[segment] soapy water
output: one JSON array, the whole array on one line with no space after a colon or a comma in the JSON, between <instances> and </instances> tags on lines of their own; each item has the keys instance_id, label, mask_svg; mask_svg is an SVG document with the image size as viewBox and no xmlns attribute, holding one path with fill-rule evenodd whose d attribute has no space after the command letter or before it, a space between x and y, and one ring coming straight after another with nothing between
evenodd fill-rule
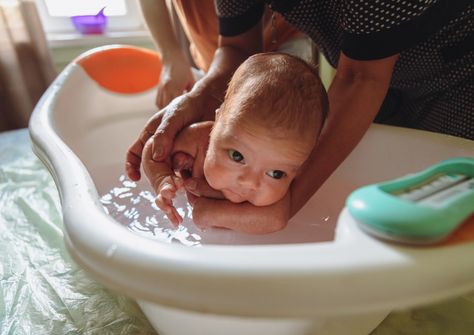
<instances>
[{"instance_id":1,"label":"soapy water","mask_svg":"<svg viewBox=\"0 0 474 335\"><path fill-rule=\"evenodd\" d=\"M331 187L318 197L314 197L301 212L291 219L287 227L280 231L268 234L258 235L245 234L222 228L207 228L203 231L192 222L192 207L188 202L184 191L179 191L173 203L178 212L183 218L183 223L176 227L172 224L165 215L154 203L155 195L148 182L144 180L137 182L132 181L120 172L114 173L122 167L109 166L93 171L97 181L96 186L102 195L100 200L106 212L120 224L126 227L135 234L161 242L170 243L180 243L186 246L197 247L210 244L229 245L251 245L301 243L329 241L334 239L335 219L342 207L340 203L333 201L341 190L340 186Z\"/></svg>"},{"instance_id":2,"label":"soapy water","mask_svg":"<svg viewBox=\"0 0 474 335\"><path fill-rule=\"evenodd\" d=\"M173 202L178 212L183 218L183 223L177 227L172 224L161 210L157 206L154 201L155 197L151 191L141 188L134 182L121 175L118 179L118 186L114 186L109 192L101 196L100 200L106 212L119 222L127 226L129 230L142 236L163 242L172 243L177 242L187 246L201 246L201 238L199 229L192 223L192 209L186 198L184 192L179 192Z\"/></svg>"}]
</instances>

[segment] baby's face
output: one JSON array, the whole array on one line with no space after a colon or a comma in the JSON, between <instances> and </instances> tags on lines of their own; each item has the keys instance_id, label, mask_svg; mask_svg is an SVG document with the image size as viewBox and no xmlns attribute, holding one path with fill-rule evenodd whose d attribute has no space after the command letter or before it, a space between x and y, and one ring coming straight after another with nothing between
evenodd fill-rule
<instances>
[{"instance_id":1,"label":"baby's face","mask_svg":"<svg viewBox=\"0 0 474 335\"><path fill-rule=\"evenodd\" d=\"M227 199L235 203L247 201L256 206L264 206L272 204L282 199L286 194L291 183L300 168L310 154L312 147L303 145L300 140L287 138L275 140L269 137L268 132L257 129L251 131L233 124L226 124L217 122L211 136L208 150L204 164L204 172L206 179L211 187L222 192Z\"/></svg>"}]
</instances>

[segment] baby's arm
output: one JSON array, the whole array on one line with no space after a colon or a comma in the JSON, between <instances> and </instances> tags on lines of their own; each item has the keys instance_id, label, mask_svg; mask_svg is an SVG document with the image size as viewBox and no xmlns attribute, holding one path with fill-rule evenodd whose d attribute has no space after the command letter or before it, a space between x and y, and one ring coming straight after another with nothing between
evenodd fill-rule
<instances>
[{"instance_id":1,"label":"baby's arm","mask_svg":"<svg viewBox=\"0 0 474 335\"><path fill-rule=\"evenodd\" d=\"M155 201L158 207L165 212L168 217L173 224L177 225L182 222L182 219L173 205L172 200L176 195L177 190L182 186L183 181L179 172L186 170L194 177L202 177L202 170L203 158L207 148L209 135L213 122L202 122L191 125L182 130L175 139L174 146L171 153L171 156L164 161L158 162L152 159L152 141L148 140L145 145L143 151L143 166L144 172L147 177L157 196ZM175 172L178 172L177 176Z\"/></svg>"},{"instance_id":2,"label":"baby's arm","mask_svg":"<svg viewBox=\"0 0 474 335\"><path fill-rule=\"evenodd\" d=\"M152 141L148 140L145 145L143 151L143 168L145 174L157 196L155 202L159 208L163 211L174 225L178 225L182 220L176 209L173 205L172 200L176 195L177 190L182 186L182 180L174 174L171 163L171 159L169 158L164 161L159 162L152 160Z\"/></svg>"}]
</instances>

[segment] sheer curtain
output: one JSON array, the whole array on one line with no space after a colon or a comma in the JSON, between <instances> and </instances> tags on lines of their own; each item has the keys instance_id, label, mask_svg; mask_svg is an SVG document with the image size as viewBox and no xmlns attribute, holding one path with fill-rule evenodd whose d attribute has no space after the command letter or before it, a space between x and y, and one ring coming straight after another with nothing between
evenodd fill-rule
<instances>
[{"instance_id":1,"label":"sheer curtain","mask_svg":"<svg viewBox=\"0 0 474 335\"><path fill-rule=\"evenodd\" d=\"M36 8L34 1L10 0L0 0L0 131L26 127L31 113L37 101L56 75L51 56L46 39Z\"/></svg>"}]
</instances>

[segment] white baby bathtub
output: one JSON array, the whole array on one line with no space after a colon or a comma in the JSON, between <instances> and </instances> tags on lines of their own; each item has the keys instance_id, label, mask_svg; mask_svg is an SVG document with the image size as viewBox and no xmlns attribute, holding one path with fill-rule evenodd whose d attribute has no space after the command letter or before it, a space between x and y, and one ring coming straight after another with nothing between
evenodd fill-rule
<instances>
[{"instance_id":1,"label":"white baby bathtub","mask_svg":"<svg viewBox=\"0 0 474 335\"><path fill-rule=\"evenodd\" d=\"M65 228L65 242L72 257L100 282L137 300L145 313L160 334L292 334L368 334L392 310L424 304L464 293L474 288L474 243L467 241L434 247L414 248L381 242L361 232L347 211L343 209L345 198L356 187L418 171L442 159L459 156L474 156L474 142L432 133L385 126L372 126L358 147L283 231L265 236L248 236L222 230L197 231L202 237L202 247L191 247L176 243L159 242L134 233L105 213L99 197L114 186L123 170L125 151L152 113L155 89L160 68L158 55L146 50L123 46L111 46L93 50L79 57L64 70L44 95L34 111L29 128L35 152L49 169L60 192ZM144 181L139 187L148 187Z\"/></svg>"}]
</instances>

